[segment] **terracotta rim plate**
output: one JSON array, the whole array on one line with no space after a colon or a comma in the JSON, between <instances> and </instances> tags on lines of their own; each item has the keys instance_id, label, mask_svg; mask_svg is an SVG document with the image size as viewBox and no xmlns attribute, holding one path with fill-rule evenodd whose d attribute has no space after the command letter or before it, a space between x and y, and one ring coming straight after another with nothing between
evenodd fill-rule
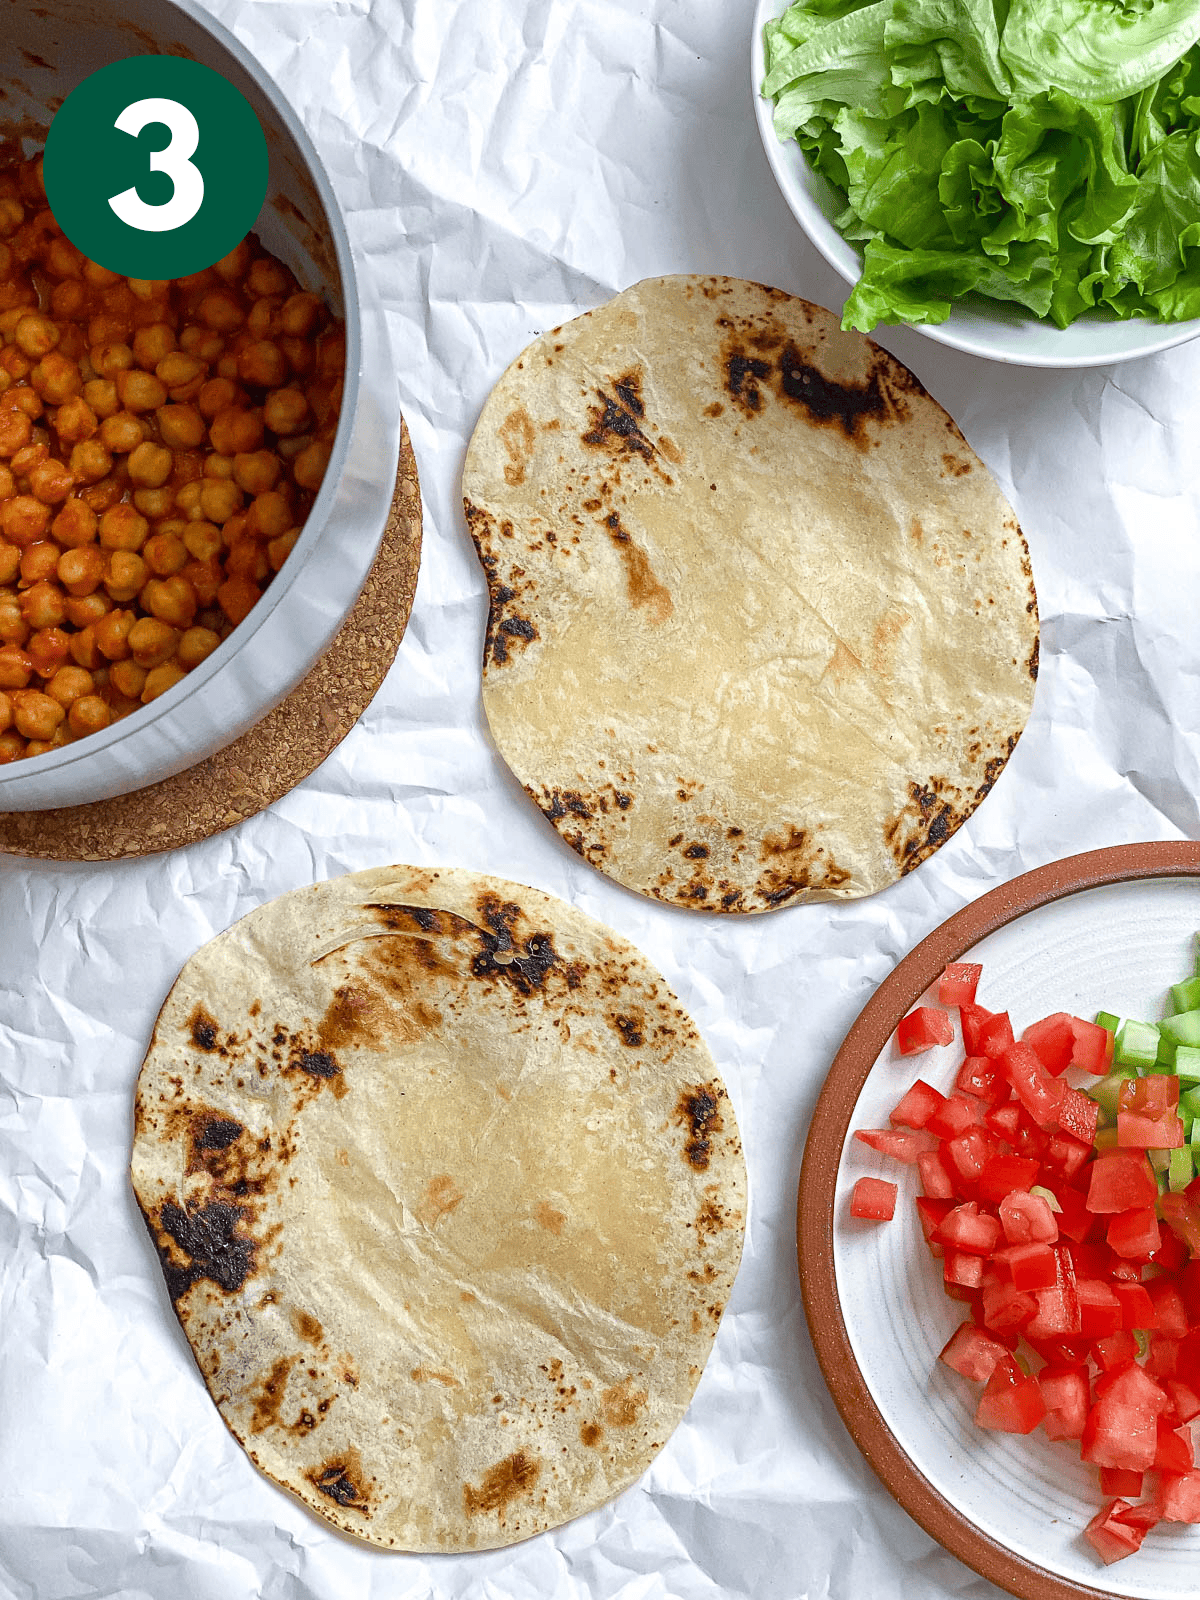
<instances>
[{"instance_id":1,"label":"terracotta rim plate","mask_svg":"<svg viewBox=\"0 0 1200 1600\"><path fill-rule=\"evenodd\" d=\"M902 1062L891 1039L898 1021L936 981L945 964L971 951L985 963L980 1002L998 1010L1011 1003L1015 1030L1056 1009L1095 1010L1103 998L1124 1015L1156 1015L1166 987L1191 971L1190 934L1200 926L1200 882L1200 843L1172 842L1120 846L1082 854L1036 869L980 897L925 938L883 982L850 1029L832 1064L809 1128L799 1184L797 1232L802 1298L821 1370L843 1421L872 1468L902 1507L940 1544L985 1578L1025 1600L1090 1600L1119 1594L1154 1600L1194 1594L1200 1535L1186 1528L1156 1529L1139 1555L1106 1570L1082 1539L1082 1529L1101 1501L1094 1473L1064 1447L1039 1438L989 1434L972 1423L974 1387L936 1363L937 1352L962 1317L931 1269L914 1216L915 1169L900 1168L849 1139L854 1127L885 1125L887 1110L918 1074L941 1088L962 1059L960 1043ZM854 1179L869 1172L900 1182L901 1198L892 1224L853 1223L846 1200Z\"/></svg>"}]
</instances>

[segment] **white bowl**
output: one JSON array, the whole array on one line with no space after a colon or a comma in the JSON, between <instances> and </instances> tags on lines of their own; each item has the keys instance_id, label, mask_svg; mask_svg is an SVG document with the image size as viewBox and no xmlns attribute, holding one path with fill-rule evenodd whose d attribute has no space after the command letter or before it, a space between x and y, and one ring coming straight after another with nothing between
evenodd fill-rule
<instances>
[{"instance_id":1,"label":"white bowl","mask_svg":"<svg viewBox=\"0 0 1200 1600\"><path fill-rule=\"evenodd\" d=\"M370 570L391 507L401 416L383 313L357 263L328 178L297 116L255 59L193 0L39 0L38 6L8 6L0 42L0 77L5 82L4 124L46 129L49 113L83 79L108 62L147 52L186 55L218 71L243 93L262 122L271 162L268 195L255 228L264 246L289 266L304 287L321 292L346 325L347 357L343 403L329 468L299 541L265 595L217 651L169 692L100 733L47 754L0 766L0 811L45 809L91 802L137 790L191 766L232 741L259 720L297 684L331 642Z\"/></svg>"},{"instance_id":2,"label":"white bowl","mask_svg":"<svg viewBox=\"0 0 1200 1600\"><path fill-rule=\"evenodd\" d=\"M1200 335L1200 319L1168 324L1140 317L1124 321L1103 312L1087 313L1062 330L1014 306L972 294L954 306L945 324L915 326L919 332L942 344L983 357L1012 364L1056 368L1087 367L1121 362L1163 351ZM774 104L759 93L765 74L763 30L766 23L782 15L787 6L780 0L757 0L751 44L751 86L761 138L774 176L793 215L824 258L852 285L861 276L862 254L837 231L833 220L844 208L844 201L812 167L794 139L780 141L772 122Z\"/></svg>"}]
</instances>

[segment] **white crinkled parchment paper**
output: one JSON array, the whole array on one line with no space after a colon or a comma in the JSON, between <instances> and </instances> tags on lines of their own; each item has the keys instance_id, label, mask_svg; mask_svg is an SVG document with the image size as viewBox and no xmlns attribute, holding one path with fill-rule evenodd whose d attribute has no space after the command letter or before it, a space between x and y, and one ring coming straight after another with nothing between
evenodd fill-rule
<instances>
[{"instance_id":1,"label":"white crinkled parchment paper","mask_svg":"<svg viewBox=\"0 0 1200 1600\"><path fill-rule=\"evenodd\" d=\"M845 288L806 243L772 184L747 95L750 0L210 0L211 10L273 73L311 132L386 306L401 397L421 471L427 522L417 604L395 667L363 720L318 773L264 815L187 851L104 867L0 862L0 1595L6 1600L323 1600L424 1598L919 1600L998 1595L920 1532L877 1483L842 1426L818 1374L800 1308L794 1254L794 1191L807 1119L837 1045L866 998L904 952L960 905L1024 869L1079 850L1138 839L1200 837L1197 708L1200 566L1194 462L1200 425L1200 343L1115 369L1059 374L993 366L900 329L879 335L951 412L1017 508L1031 548L1043 616L1042 669L1033 720L991 796L948 845L897 886L868 901L796 908L736 922L643 902L583 865L528 802L489 744L478 693L486 591L462 521L457 484L466 440L490 384L530 337L649 274L716 271L759 279L838 308ZM393 861L467 866L536 884L615 926L656 962L701 1026L737 1107L751 1182L751 1224L741 1276L691 1410L643 1481L605 1509L505 1552L439 1559L381 1554L341 1537L260 1476L220 1422L173 1316L127 1177L134 1081L158 1007L184 959L202 942L263 900L320 877Z\"/></svg>"}]
</instances>

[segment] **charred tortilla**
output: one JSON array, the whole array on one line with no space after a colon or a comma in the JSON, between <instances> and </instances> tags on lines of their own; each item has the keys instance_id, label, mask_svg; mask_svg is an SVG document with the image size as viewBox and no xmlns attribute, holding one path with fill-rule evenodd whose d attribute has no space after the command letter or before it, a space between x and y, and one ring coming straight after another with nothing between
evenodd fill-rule
<instances>
[{"instance_id":1,"label":"charred tortilla","mask_svg":"<svg viewBox=\"0 0 1200 1600\"><path fill-rule=\"evenodd\" d=\"M1027 549L1014 513L951 419L904 366L867 338L842 332L827 310L760 285L724 278L672 277L644 282L534 342L501 378L482 412L464 465L463 503L491 594L483 669L485 710L500 752L560 835L588 861L630 888L673 904L709 911L760 912L806 900L868 895L912 869L954 833L995 783L1032 708L1038 651L1037 606Z\"/></svg>"},{"instance_id":2,"label":"charred tortilla","mask_svg":"<svg viewBox=\"0 0 1200 1600\"><path fill-rule=\"evenodd\" d=\"M707 1357L738 1265L745 1218L745 1172L733 1110L704 1043L661 977L627 941L565 904L526 887L465 872L388 867L293 892L253 912L190 959L164 1004L138 1084L132 1177L180 1321L224 1419L259 1468L337 1526L377 1545L411 1551L455 1551L505 1546L601 1504L638 1479L684 1414Z\"/></svg>"}]
</instances>

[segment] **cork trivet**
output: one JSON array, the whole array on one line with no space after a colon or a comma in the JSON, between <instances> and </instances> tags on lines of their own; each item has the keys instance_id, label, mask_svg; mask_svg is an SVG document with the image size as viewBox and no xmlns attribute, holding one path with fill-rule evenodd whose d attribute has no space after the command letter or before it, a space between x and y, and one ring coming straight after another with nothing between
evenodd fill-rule
<instances>
[{"instance_id":1,"label":"cork trivet","mask_svg":"<svg viewBox=\"0 0 1200 1600\"><path fill-rule=\"evenodd\" d=\"M421 508L416 464L406 428L403 424L395 494L379 551L359 597L329 648L299 685L275 709L228 747L180 774L134 793L87 805L31 812L0 812L0 852L46 860L107 861L175 849L223 831L266 808L314 771L349 732L377 691L395 656L409 618L417 579L421 539Z\"/></svg>"}]
</instances>

